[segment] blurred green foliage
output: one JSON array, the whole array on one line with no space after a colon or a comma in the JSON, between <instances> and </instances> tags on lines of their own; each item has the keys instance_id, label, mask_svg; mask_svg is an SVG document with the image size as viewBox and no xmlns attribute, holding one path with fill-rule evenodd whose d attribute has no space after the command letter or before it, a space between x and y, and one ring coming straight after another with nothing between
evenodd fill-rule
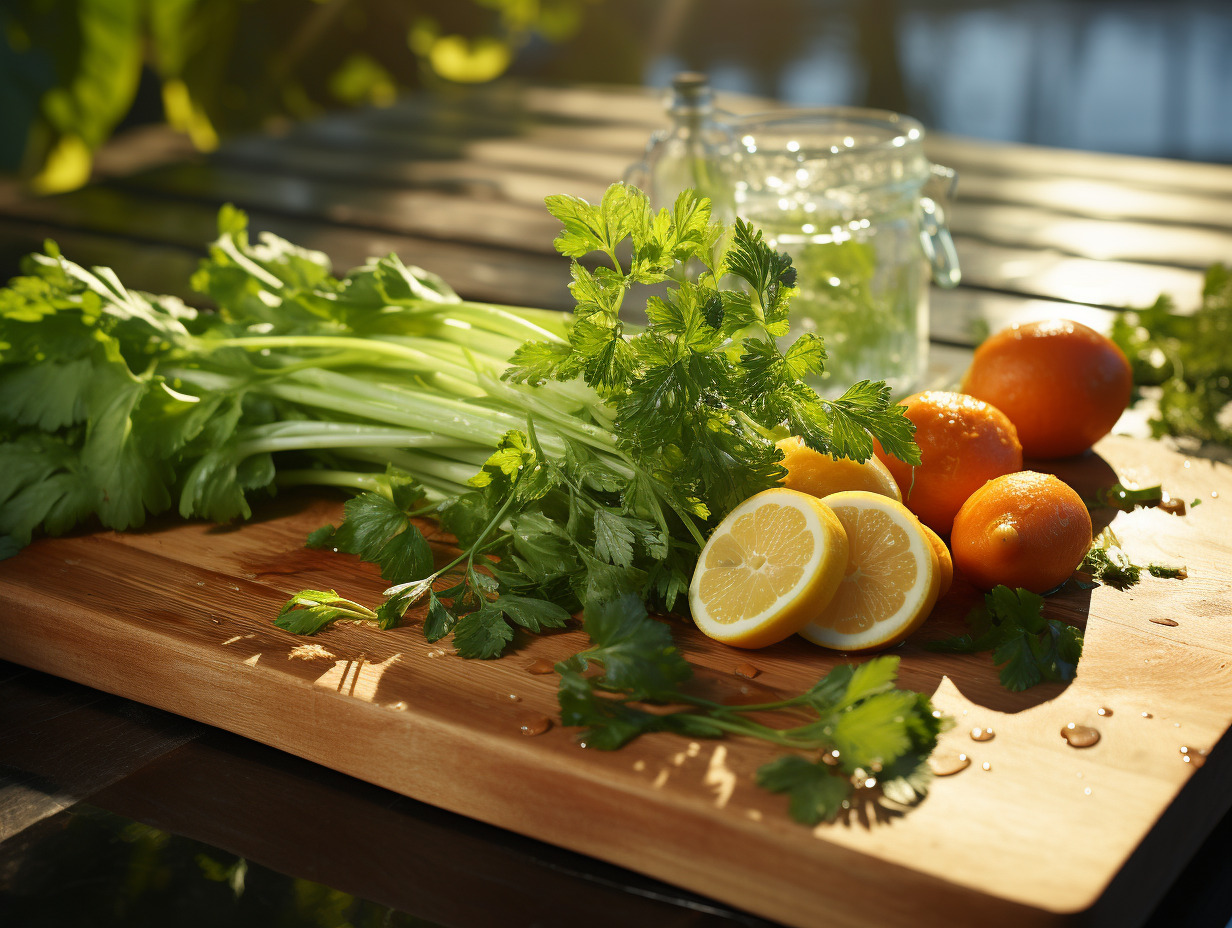
<instances>
[{"instance_id":1,"label":"blurred green foliage","mask_svg":"<svg viewBox=\"0 0 1232 928\"><path fill-rule=\"evenodd\" d=\"M146 68L161 90L161 116L204 151L217 146L220 135L262 127L280 119L304 119L335 105L390 104L401 89L439 82L475 83L495 79L510 67L520 50L533 41L561 42L576 33L592 0L9 0L0 7L0 171L17 169L37 192L65 191L86 182L94 153L131 112Z\"/></svg>"},{"instance_id":2,"label":"blurred green foliage","mask_svg":"<svg viewBox=\"0 0 1232 928\"><path fill-rule=\"evenodd\" d=\"M167 928L218 928L439 928L433 923L318 883L288 876L204 843L170 833L83 804L42 823L5 845L0 855L0 925L27 928Z\"/></svg>"}]
</instances>

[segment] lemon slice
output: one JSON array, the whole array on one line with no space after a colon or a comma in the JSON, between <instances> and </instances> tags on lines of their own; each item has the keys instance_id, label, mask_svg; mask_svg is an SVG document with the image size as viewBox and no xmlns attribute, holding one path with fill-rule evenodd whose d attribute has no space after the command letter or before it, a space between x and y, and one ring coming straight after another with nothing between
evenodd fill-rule
<instances>
[{"instance_id":1,"label":"lemon slice","mask_svg":"<svg viewBox=\"0 0 1232 928\"><path fill-rule=\"evenodd\" d=\"M788 473L782 482L783 486L822 498L837 492L851 490L865 490L902 501L901 490L887 466L874 455L863 463L848 459L838 458L810 449L797 435L777 441L776 446L784 455L782 462Z\"/></svg>"},{"instance_id":2,"label":"lemon slice","mask_svg":"<svg viewBox=\"0 0 1232 928\"><path fill-rule=\"evenodd\" d=\"M923 526L905 506L886 497L866 491L844 491L824 499L843 525L849 544L849 560L837 592L822 613L800 633L810 641L834 649L851 652L885 648L905 639L926 620L939 596L941 573L937 556Z\"/></svg>"},{"instance_id":3,"label":"lemon slice","mask_svg":"<svg viewBox=\"0 0 1232 928\"><path fill-rule=\"evenodd\" d=\"M815 497L789 489L773 488L755 495L737 506L718 526L702 550L690 585L689 601L695 623L708 636L738 647L757 648L778 642L801 630L829 601L841 581L848 558L848 544L841 523L828 507Z\"/></svg>"}]
</instances>

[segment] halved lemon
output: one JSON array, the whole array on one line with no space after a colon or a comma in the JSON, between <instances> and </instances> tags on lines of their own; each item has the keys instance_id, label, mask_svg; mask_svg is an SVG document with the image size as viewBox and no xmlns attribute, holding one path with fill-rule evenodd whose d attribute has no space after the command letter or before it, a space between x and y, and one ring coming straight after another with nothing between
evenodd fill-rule
<instances>
[{"instance_id":1,"label":"halved lemon","mask_svg":"<svg viewBox=\"0 0 1232 928\"><path fill-rule=\"evenodd\" d=\"M847 652L881 649L900 642L917 629L930 614L939 596L941 576L937 555L921 524L905 506L884 496L865 491L848 491L830 495L825 500L843 525L849 544L849 559L839 588L825 609L800 632L805 638L819 645Z\"/></svg>"},{"instance_id":2,"label":"halved lemon","mask_svg":"<svg viewBox=\"0 0 1232 928\"><path fill-rule=\"evenodd\" d=\"M951 589L954 573L954 567L951 552L941 537L927 525L920 523L938 559L940 574L940 585L939 596L943 596Z\"/></svg>"},{"instance_id":3,"label":"halved lemon","mask_svg":"<svg viewBox=\"0 0 1232 928\"><path fill-rule=\"evenodd\" d=\"M773 488L757 494L740 504L720 523L703 548L690 585L689 601L695 623L708 636L738 647L757 648L778 642L801 630L828 603L841 581L848 559L848 543L841 524L829 507L813 496L784 488Z\"/></svg>"},{"instance_id":4,"label":"halved lemon","mask_svg":"<svg viewBox=\"0 0 1232 928\"><path fill-rule=\"evenodd\" d=\"M865 490L889 497L901 502L901 490L886 465L874 455L862 463L853 460L833 457L810 448L796 435L777 441L776 446L784 455L782 462L788 473L782 482L783 486L823 498L834 493L849 490Z\"/></svg>"}]
</instances>

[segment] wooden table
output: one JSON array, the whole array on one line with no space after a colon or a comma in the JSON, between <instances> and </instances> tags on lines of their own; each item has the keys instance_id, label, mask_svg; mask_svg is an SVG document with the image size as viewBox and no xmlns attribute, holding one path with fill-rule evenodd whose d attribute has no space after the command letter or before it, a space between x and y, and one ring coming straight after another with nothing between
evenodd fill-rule
<instances>
[{"instance_id":1,"label":"wooden table","mask_svg":"<svg viewBox=\"0 0 1232 928\"><path fill-rule=\"evenodd\" d=\"M464 297L560 308L568 306L567 267L551 250L555 224L541 207L544 195L567 192L593 199L638 156L649 132L665 122L658 99L644 92L586 88L555 89L509 85L410 99L389 108L336 115L296 129L285 136L239 139L212 156L115 177L64 197L16 200L0 206L0 272L14 273L18 256L51 237L76 261L113 266L131 287L182 294L221 203L233 202L249 212L253 226L327 252L341 269L390 250L443 275ZM760 924L759 919L650 879L446 813L194 723L16 667L0 663L0 835L9 854L34 823L84 800L448 925L487 924L508 905L540 924L565 924L580 907L599 924ZM930 387L955 383L981 333L1018 319L1065 315L1104 328L1119 306L1149 304L1161 291L1173 294L1181 308L1196 305L1204 266L1232 258L1232 168L989 144L938 136L926 145L933 159L958 170L960 198L949 214L964 272L961 288L932 292ZM1174 924L1185 916L1221 924L1232 914L1232 900L1211 876L1232 864L1232 824L1225 820L1154 916L1154 924ZM308 805L342 823L340 845L429 844L445 848L442 870L423 880L371 866L373 855L333 851L296 823ZM218 799L215 783L261 784ZM1161 862L1170 878L1185 863Z\"/></svg>"}]
</instances>

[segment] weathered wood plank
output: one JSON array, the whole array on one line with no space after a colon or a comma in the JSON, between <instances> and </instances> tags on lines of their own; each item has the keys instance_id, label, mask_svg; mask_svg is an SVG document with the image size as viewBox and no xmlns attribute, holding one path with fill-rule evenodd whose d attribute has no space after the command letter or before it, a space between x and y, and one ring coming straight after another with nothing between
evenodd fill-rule
<instances>
[{"instance_id":1,"label":"weathered wood plank","mask_svg":"<svg viewBox=\"0 0 1232 928\"><path fill-rule=\"evenodd\" d=\"M267 230L301 246L326 252L339 272L364 263L369 257L397 252L407 261L439 273L466 298L562 309L568 304L568 264L551 256L333 225L253 211L250 217L252 231ZM143 240L198 249L216 237L216 208L211 205L137 194L111 187L93 186L64 196L20 202L9 207L8 215L28 219L42 228L59 227L127 238L131 244L138 234Z\"/></svg>"},{"instance_id":2,"label":"weathered wood plank","mask_svg":"<svg viewBox=\"0 0 1232 928\"><path fill-rule=\"evenodd\" d=\"M239 164L195 163L157 169L119 183L127 189L213 203L228 202L322 221L431 237L540 250L550 247L556 224L542 207L542 197L527 197L551 188L546 182L533 191L521 171L495 170L490 179L496 187L484 196L479 190L457 189L369 186L350 177L300 177L260 171ZM1175 225L1082 218L1041 208L989 203L960 199L949 211L949 223L955 234L1000 245L1053 250L1070 256L1202 269L1216 261L1232 261L1232 232Z\"/></svg>"}]
</instances>

